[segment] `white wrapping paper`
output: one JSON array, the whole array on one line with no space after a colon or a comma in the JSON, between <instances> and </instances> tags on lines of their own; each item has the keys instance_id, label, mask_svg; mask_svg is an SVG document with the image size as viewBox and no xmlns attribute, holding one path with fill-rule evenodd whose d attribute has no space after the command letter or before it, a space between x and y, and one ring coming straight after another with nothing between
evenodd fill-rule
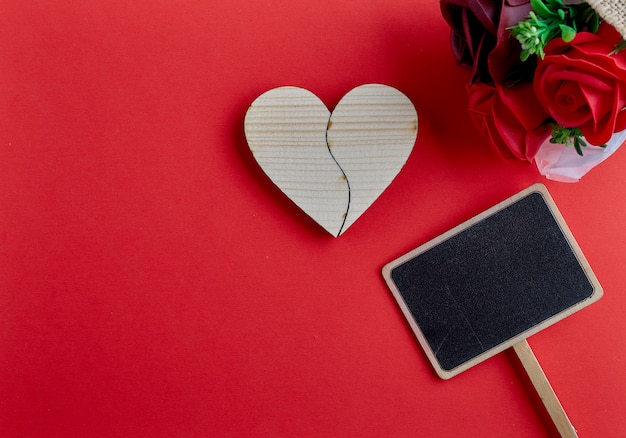
<instances>
[{"instance_id":1,"label":"white wrapping paper","mask_svg":"<svg viewBox=\"0 0 626 438\"><path fill-rule=\"evenodd\" d=\"M584 157L579 156L573 147L568 147L562 144L553 144L546 140L541 147L535 157L535 162L540 173L550 180L565 182L576 182L589 171L608 158L626 141L626 130L615 134L607 144L605 148L589 145L583 148Z\"/></svg>"}]
</instances>

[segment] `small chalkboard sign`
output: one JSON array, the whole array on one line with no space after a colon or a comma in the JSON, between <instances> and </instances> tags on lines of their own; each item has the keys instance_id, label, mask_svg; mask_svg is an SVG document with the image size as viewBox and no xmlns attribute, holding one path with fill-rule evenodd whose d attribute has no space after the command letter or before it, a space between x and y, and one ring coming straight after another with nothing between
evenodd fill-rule
<instances>
[{"instance_id":1,"label":"small chalkboard sign","mask_svg":"<svg viewBox=\"0 0 626 438\"><path fill-rule=\"evenodd\" d=\"M447 379L512 346L530 373L527 357L535 358L524 339L599 299L602 294L602 289L544 185L536 184L469 220L385 266L383 275L403 313L438 375ZM537 363L537 372L543 374Z\"/></svg>"}]
</instances>

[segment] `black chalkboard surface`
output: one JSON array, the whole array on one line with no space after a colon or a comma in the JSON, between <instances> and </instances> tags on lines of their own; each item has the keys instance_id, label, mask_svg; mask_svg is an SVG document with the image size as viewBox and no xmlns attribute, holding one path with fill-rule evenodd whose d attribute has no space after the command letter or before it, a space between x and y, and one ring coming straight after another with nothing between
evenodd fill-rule
<instances>
[{"instance_id":1,"label":"black chalkboard surface","mask_svg":"<svg viewBox=\"0 0 626 438\"><path fill-rule=\"evenodd\" d=\"M385 266L383 275L399 305L440 378L449 378L511 346L600 298L602 289L544 185L536 184Z\"/></svg>"}]
</instances>

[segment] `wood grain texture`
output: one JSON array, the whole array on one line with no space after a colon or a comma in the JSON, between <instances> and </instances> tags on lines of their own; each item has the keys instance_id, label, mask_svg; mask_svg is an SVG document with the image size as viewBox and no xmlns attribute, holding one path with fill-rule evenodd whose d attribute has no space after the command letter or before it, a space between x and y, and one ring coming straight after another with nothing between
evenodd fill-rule
<instances>
[{"instance_id":1,"label":"wood grain texture","mask_svg":"<svg viewBox=\"0 0 626 438\"><path fill-rule=\"evenodd\" d=\"M553 422L560 434L564 438L574 438L578 436L574 427L568 417L558 398L541 367L528 343L525 339L513 345L515 352L543 403Z\"/></svg>"},{"instance_id":2,"label":"wood grain texture","mask_svg":"<svg viewBox=\"0 0 626 438\"><path fill-rule=\"evenodd\" d=\"M326 107L313 93L298 87L280 87L264 93L253 102L246 114L244 128L249 146L257 162L272 181L300 208L335 237L346 231L382 193L403 167L413 148L417 133L417 114L411 101L397 89L379 84L369 84L355 88L343 97L331 115Z\"/></svg>"}]
</instances>

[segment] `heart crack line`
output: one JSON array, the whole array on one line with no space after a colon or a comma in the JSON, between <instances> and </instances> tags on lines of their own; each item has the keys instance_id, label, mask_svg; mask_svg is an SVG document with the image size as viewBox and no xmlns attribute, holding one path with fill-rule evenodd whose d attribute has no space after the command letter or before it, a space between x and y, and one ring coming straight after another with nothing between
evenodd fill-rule
<instances>
[{"instance_id":1,"label":"heart crack line","mask_svg":"<svg viewBox=\"0 0 626 438\"><path fill-rule=\"evenodd\" d=\"M338 232L337 236L341 235L347 219L350 208L351 198L351 192L350 183L344 170L335 157L332 152L332 149L329 143L328 138L328 134L331 124L330 116L328 122L325 136L326 144L329 153L331 157L341 172L345 181L347 185L348 191L348 203L346 211L343 215L343 220Z\"/></svg>"}]
</instances>

